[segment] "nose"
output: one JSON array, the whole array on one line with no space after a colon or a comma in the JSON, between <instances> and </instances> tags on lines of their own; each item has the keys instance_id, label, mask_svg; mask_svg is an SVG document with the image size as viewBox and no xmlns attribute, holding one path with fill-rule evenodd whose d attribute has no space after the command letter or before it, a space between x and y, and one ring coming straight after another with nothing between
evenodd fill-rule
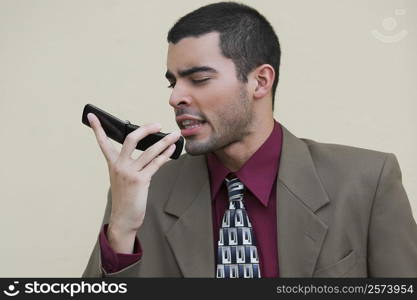
<instances>
[{"instance_id":1,"label":"nose","mask_svg":"<svg viewBox=\"0 0 417 300\"><path fill-rule=\"evenodd\" d=\"M173 89L169 100L169 104L174 108L178 108L183 105L190 105L192 101L191 97L183 87L182 87L177 83Z\"/></svg>"}]
</instances>

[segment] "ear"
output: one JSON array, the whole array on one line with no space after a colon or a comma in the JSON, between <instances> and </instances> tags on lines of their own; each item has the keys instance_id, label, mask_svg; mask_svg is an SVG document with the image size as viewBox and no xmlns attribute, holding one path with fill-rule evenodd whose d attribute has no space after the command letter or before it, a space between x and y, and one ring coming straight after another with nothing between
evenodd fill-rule
<instances>
[{"instance_id":1,"label":"ear","mask_svg":"<svg viewBox=\"0 0 417 300\"><path fill-rule=\"evenodd\" d=\"M259 66L251 72L253 83L253 95L254 99L261 99L267 96L271 92L273 84L275 77L275 73L274 68L268 64L264 64Z\"/></svg>"}]
</instances>

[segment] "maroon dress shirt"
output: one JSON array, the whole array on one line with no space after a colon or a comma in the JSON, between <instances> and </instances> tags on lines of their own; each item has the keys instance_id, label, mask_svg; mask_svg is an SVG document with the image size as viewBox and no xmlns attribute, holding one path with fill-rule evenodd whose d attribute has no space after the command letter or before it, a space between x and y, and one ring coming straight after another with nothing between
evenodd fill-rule
<instances>
[{"instance_id":1,"label":"maroon dress shirt","mask_svg":"<svg viewBox=\"0 0 417 300\"><path fill-rule=\"evenodd\" d=\"M277 204L276 183L279 167L282 144L282 129L279 123L274 120L274 127L270 135L257 151L251 156L239 170L233 173L239 178L246 188L243 201L253 227L260 261L261 276L266 278L271 277L279 277L279 271L277 237ZM214 267L217 263L217 246L219 231L223 215L229 204L225 182L226 176L231 173L212 152L206 156L210 181L212 204L214 255L215 259ZM134 254L123 254L115 253L111 248L107 240L107 223L101 231L99 240L101 251L103 268L109 273L116 272L141 259L142 251L138 239L135 239Z\"/></svg>"}]
</instances>

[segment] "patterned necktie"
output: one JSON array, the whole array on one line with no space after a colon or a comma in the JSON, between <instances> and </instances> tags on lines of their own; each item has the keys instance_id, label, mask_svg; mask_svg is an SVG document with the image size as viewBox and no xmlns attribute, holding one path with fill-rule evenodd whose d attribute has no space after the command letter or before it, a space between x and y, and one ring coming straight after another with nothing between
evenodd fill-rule
<instances>
[{"instance_id":1,"label":"patterned necktie","mask_svg":"<svg viewBox=\"0 0 417 300\"><path fill-rule=\"evenodd\" d=\"M225 212L219 234L216 277L219 278L261 278L259 264L259 260L252 227L250 221L243 203L244 185L236 177L232 179L226 179L226 183L228 191L229 201L229 208Z\"/></svg>"}]
</instances>

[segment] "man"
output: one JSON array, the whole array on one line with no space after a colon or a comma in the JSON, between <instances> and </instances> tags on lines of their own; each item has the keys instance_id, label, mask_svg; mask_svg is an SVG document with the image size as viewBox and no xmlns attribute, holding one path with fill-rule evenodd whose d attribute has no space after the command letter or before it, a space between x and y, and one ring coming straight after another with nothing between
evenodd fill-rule
<instances>
[{"instance_id":1,"label":"man","mask_svg":"<svg viewBox=\"0 0 417 300\"><path fill-rule=\"evenodd\" d=\"M244 5L229 2L208 5L190 13L179 20L170 31L166 76L172 89L170 104L174 109L177 122L186 141L186 154L175 161L167 162L175 147L180 132L172 133L145 151L136 160L130 157L138 141L147 135L160 130L159 124L148 124L129 134L119 154L112 146L94 115L88 116L100 147L108 163L111 185L102 229L83 276L92 277L106 276L139 277L398 277L417 276L417 229L406 194L402 186L399 166L395 155L345 146L320 143L295 137L273 118L274 96L279 77L280 49L278 39L268 21L255 10Z\"/></svg>"}]
</instances>

